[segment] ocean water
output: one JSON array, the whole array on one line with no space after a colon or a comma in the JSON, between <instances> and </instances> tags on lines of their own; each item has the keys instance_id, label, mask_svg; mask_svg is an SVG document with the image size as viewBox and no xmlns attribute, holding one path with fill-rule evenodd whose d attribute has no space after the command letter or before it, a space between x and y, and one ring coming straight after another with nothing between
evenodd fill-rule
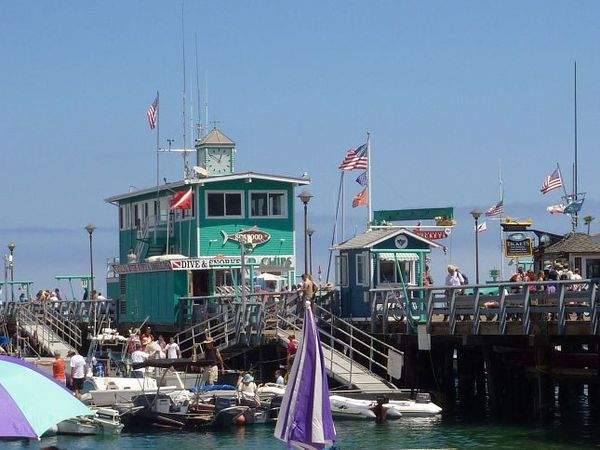
<instances>
[{"instance_id":1,"label":"ocean water","mask_svg":"<svg viewBox=\"0 0 600 450\"><path fill-rule=\"evenodd\" d=\"M580 417L574 420L558 421L542 426L529 423L494 424L484 420L479 423L438 418L403 418L397 421L380 424L363 421L336 421L338 436L337 448L345 450L352 449L467 449L583 449L600 447L600 426ZM0 441L0 449L38 449L51 445L70 450L112 450L157 449L183 450L194 449L258 449L262 450L285 449L286 445L273 437L274 424L233 427L228 430L200 432L126 432L119 436L56 436L44 438L40 441Z\"/></svg>"}]
</instances>

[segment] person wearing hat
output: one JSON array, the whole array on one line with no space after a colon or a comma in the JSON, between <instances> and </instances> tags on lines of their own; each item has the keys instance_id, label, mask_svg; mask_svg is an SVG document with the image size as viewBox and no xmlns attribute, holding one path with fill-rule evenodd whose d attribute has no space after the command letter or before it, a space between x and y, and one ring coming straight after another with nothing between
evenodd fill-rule
<instances>
[{"instance_id":1,"label":"person wearing hat","mask_svg":"<svg viewBox=\"0 0 600 450\"><path fill-rule=\"evenodd\" d=\"M255 395L257 390L257 386L254 381L254 377L249 373L245 373L244 375L239 377L237 385L237 390L243 394L249 394L253 397Z\"/></svg>"},{"instance_id":2,"label":"person wearing hat","mask_svg":"<svg viewBox=\"0 0 600 450\"><path fill-rule=\"evenodd\" d=\"M145 350L145 346L150 343L154 341L154 337L150 326L147 326L145 332L140 336L140 340L142 345L142 350Z\"/></svg>"},{"instance_id":3,"label":"person wearing hat","mask_svg":"<svg viewBox=\"0 0 600 450\"><path fill-rule=\"evenodd\" d=\"M214 345L214 341L210 336L204 341L202 342L205 360L213 362L211 366L205 368L202 375L201 384L208 385L213 385L217 382L219 370L217 363L220 365L221 374L224 374L224 365L222 357L219 350Z\"/></svg>"}]
</instances>

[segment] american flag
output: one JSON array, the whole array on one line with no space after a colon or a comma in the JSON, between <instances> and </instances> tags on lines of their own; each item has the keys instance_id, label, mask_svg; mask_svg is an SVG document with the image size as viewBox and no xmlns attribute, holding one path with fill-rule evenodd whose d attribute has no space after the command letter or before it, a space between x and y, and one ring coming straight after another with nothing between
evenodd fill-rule
<instances>
[{"instance_id":1,"label":"american flag","mask_svg":"<svg viewBox=\"0 0 600 450\"><path fill-rule=\"evenodd\" d=\"M148 109L146 114L148 118L150 129L154 129L156 127L157 123L157 113L159 104L159 100L158 96L157 96L154 101Z\"/></svg>"},{"instance_id":2,"label":"american flag","mask_svg":"<svg viewBox=\"0 0 600 450\"><path fill-rule=\"evenodd\" d=\"M561 174L559 168L557 167L550 176L546 177L541 189L542 194L545 194L555 189L557 189L563 186Z\"/></svg>"},{"instance_id":3,"label":"american flag","mask_svg":"<svg viewBox=\"0 0 600 450\"><path fill-rule=\"evenodd\" d=\"M487 217L500 216L503 214L503 200L501 200L487 210L485 214Z\"/></svg>"},{"instance_id":4,"label":"american flag","mask_svg":"<svg viewBox=\"0 0 600 450\"><path fill-rule=\"evenodd\" d=\"M349 171L357 169L367 170L368 166L368 154L367 156L368 147L366 143L355 149L350 149L347 153L343 161L338 168L344 171Z\"/></svg>"}]
</instances>

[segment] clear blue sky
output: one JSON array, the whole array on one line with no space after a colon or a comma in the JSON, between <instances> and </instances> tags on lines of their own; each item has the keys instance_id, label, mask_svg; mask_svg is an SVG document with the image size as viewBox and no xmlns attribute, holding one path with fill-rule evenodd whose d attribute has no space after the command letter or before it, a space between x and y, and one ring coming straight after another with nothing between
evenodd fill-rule
<instances>
[{"instance_id":1,"label":"clear blue sky","mask_svg":"<svg viewBox=\"0 0 600 450\"><path fill-rule=\"evenodd\" d=\"M317 231L314 238L315 265L325 265L333 221L340 162L347 149L363 143L367 129L372 135L373 208L386 209L456 205L458 222L448 255L433 254L436 277L450 260L462 266L465 273L474 273L472 221L468 213L475 206L486 209L498 199L497 164L502 159L507 214L534 219L538 227L567 233L568 220L545 213L545 206L561 201L556 191L542 198L538 188L559 161L570 184L573 155L573 62L578 61L580 188L589 194L582 214L599 217L592 229L600 227L599 199L596 178L600 156L600 3L593 1L460 1L452 2L356 1L253 1L185 2L184 11L188 95L196 99L194 38L197 34L202 103L205 77L208 81L209 118L238 143L237 169L298 176L307 170L312 179L311 223ZM54 287L53 276L88 272L86 223L95 223L95 264L102 280L106 258L117 254L117 210L102 199L129 190L129 186L148 187L155 183L155 134L149 130L144 112L160 90L162 146L169 137L182 144L181 92L183 87L181 1L78 2L2 1L0 96L1 169L3 185L0 245L15 241L15 278L35 280L35 289ZM498 225L489 223L489 231L481 236L483 272L498 260ZM163 156L161 175L173 180L181 178L181 157ZM364 230L365 209L349 211L347 231ZM358 193L360 186L349 181L348 194Z\"/></svg>"}]
</instances>

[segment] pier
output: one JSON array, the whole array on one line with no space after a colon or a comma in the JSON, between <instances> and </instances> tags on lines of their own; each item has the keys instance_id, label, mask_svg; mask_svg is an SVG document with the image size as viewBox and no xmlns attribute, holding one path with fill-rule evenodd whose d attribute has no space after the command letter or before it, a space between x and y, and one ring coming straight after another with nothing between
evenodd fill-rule
<instances>
[{"instance_id":1,"label":"pier","mask_svg":"<svg viewBox=\"0 0 600 450\"><path fill-rule=\"evenodd\" d=\"M585 393L591 406L600 406L599 362L600 334L600 308L597 280L555 281L555 293L542 292L539 287L548 283L501 283L452 287L440 286L374 289L369 292L370 317L341 318L340 297L336 291L323 292L318 301L317 314L321 340L325 350L327 370L335 389L350 390L359 395L396 395L401 388L430 391L444 409L463 408L479 411L486 409L499 416L519 410L524 415L544 419L550 417L555 408L561 408L570 400L572 392ZM160 326L149 320L156 332L174 335L186 356L199 357L200 343L209 335L216 341L229 366L241 369L251 363L266 379L272 372L275 362L285 360L285 346L290 333L300 334L302 302L297 292L253 294L179 298L178 324ZM30 338L36 329L41 351L49 353L58 348L83 347L90 331L119 324L119 301L57 301L44 305L5 303L0 307L4 335L10 336L17 323Z\"/></svg>"}]
</instances>

